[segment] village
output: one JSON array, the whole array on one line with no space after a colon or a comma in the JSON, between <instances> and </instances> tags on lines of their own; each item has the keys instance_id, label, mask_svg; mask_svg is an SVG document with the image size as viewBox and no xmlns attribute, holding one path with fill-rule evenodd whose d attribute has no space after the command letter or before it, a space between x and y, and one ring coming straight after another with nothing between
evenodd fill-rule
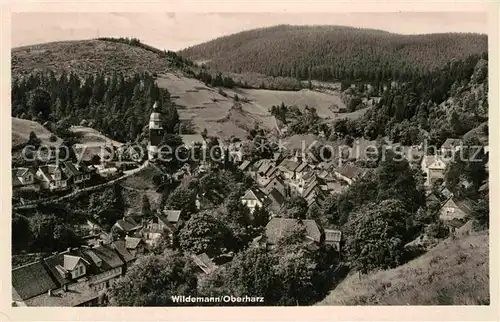
<instances>
[{"instance_id":1,"label":"village","mask_svg":"<svg viewBox=\"0 0 500 322\"><path fill-rule=\"evenodd\" d=\"M16 268L12 270L13 302L17 306L91 306L102 305L106 300L105 292L114 282L122 277L137 259L149 253L166 241L166 247L171 247L175 242L184 214L181 209L154 209L153 215L147 218L137 213L130 212L115 222L110 231L105 231L94 222L87 222L95 234L85 239L85 244ZM373 169L360 167L351 161L340 162L333 160L319 162L310 153L302 151L277 151L268 159L248 160L242 151L242 141L225 146L223 150L230 155L228 160L254 181L253 186L246 191L239 201L249 209L250 214L265 208L271 215L261 235L253 239L249 246L271 251L290 227L299 224L304 226L306 242L313 250L328 244L341 258L344 235L341 230L325 228L314 219L286 218L282 216L286 201L296 195L306 200L308 209L320 205L327 196L341 194ZM47 191L48 194L82 188L91 189L94 184L105 184L110 172L114 174L111 179L121 178L114 164L107 163L87 165L83 162L75 163L67 161L36 167L12 169L13 191ZM449 138L434 155L425 155L421 149L415 148L419 157L414 165L424 173L425 180L426 198L439 203L439 218L451 232L463 226L473 209L468 200L457 199L445 186L443 181L450 154L460 152L461 140ZM132 168L140 168L146 164L153 165L157 162L163 130L161 123L161 114L154 105L149 124L148 159ZM215 254L202 253L189 255L197 266L199 275L208 275L221 265L225 265L232 260L232 252ZM208 145L203 136L198 134L181 136L185 147L190 148L198 143L205 150ZM171 177L178 181L190 173L189 167L182 167L180 171ZM209 170L210 162L200 162L193 172L204 172ZM197 199L196 205L199 210L203 206ZM480 189L488 190L487 181Z\"/></svg>"}]
</instances>

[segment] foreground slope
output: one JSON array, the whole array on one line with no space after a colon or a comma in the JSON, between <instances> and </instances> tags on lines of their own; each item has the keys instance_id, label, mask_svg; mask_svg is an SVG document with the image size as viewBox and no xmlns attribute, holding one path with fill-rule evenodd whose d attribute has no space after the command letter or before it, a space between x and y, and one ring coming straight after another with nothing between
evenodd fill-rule
<instances>
[{"instance_id":1,"label":"foreground slope","mask_svg":"<svg viewBox=\"0 0 500 322\"><path fill-rule=\"evenodd\" d=\"M399 267L389 270L373 273L359 278L357 274L350 275L337 286L319 305L460 305L489 305L489 239L488 232L482 231L455 240L447 239L427 253Z\"/></svg>"},{"instance_id":2,"label":"foreground slope","mask_svg":"<svg viewBox=\"0 0 500 322\"><path fill-rule=\"evenodd\" d=\"M281 25L273 27L256 29L230 35L182 50L180 54L192 60L206 62L209 66L223 71L246 72L293 76L298 75L302 78L307 78L307 69L311 66L318 68L324 67L337 69L338 71L355 70L365 73L377 73L380 69L387 70L396 69L401 71L407 69L419 70L440 67L450 60L462 58L487 51L487 36L475 34L452 34L402 35L376 30L336 26L298 26ZM352 77L362 76L358 74Z\"/></svg>"}]
</instances>

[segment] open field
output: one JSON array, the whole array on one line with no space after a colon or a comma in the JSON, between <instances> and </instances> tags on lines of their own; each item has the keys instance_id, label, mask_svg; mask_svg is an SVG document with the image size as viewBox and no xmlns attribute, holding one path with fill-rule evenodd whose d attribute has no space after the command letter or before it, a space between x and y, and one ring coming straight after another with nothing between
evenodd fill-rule
<instances>
[{"instance_id":1,"label":"open field","mask_svg":"<svg viewBox=\"0 0 500 322\"><path fill-rule=\"evenodd\" d=\"M489 304L489 236L487 231L479 232L454 240L448 239L442 242L425 254L397 268L373 273L359 278L357 273L350 275L337 286L319 305L485 305Z\"/></svg>"},{"instance_id":2,"label":"open field","mask_svg":"<svg viewBox=\"0 0 500 322\"><path fill-rule=\"evenodd\" d=\"M257 124L262 128L270 130L275 126L269 111L272 105L278 105L283 102L288 105L295 105L302 110L307 106L316 108L318 115L323 118L330 118L359 117L365 111L357 111L353 113L336 114L333 110L333 106L345 107L339 95L331 93L323 93L306 89L299 91L282 91L251 89L223 89L221 94L217 88L212 88L195 79L187 78L179 74L169 73L160 75L157 81L159 87L168 89L171 94L172 100L178 108L181 119L193 121L199 132L206 128L209 134L227 138L233 135L240 137L245 136L247 130ZM242 107L241 111L232 109L234 95L239 96Z\"/></svg>"},{"instance_id":3,"label":"open field","mask_svg":"<svg viewBox=\"0 0 500 322\"><path fill-rule=\"evenodd\" d=\"M50 139L52 133L47 129L40 124L36 122L28 120L13 117L11 118L12 130L12 145L13 147L27 142L29 138L30 132L33 131L42 142L42 144L55 145L59 145L62 141L59 137L55 142L51 142Z\"/></svg>"},{"instance_id":4,"label":"open field","mask_svg":"<svg viewBox=\"0 0 500 322\"><path fill-rule=\"evenodd\" d=\"M116 147L121 146L123 143L113 140L108 137L100 132L92 128L83 126L71 126L70 131L77 135L81 144L94 144L112 143Z\"/></svg>"}]
</instances>

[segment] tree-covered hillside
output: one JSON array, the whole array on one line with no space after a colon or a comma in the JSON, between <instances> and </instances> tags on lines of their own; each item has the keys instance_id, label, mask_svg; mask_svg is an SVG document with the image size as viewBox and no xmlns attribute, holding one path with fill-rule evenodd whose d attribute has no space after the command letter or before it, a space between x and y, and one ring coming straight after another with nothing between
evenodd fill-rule
<instances>
[{"instance_id":1,"label":"tree-covered hillside","mask_svg":"<svg viewBox=\"0 0 500 322\"><path fill-rule=\"evenodd\" d=\"M400 35L378 30L374 30L335 26L297 26L281 25L273 27L251 30L223 37L180 51L181 55L195 61L206 61L209 66L222 71L243 72L255 72L276 76L289 76L305 80L309 78L327 80L335 79L346 80L362 79L371 81L393 79L406 79L412 74L440 67L454 59L460 59L487 51L487 36L476 34L454 34Z\"/></svg>"}]
</instances>

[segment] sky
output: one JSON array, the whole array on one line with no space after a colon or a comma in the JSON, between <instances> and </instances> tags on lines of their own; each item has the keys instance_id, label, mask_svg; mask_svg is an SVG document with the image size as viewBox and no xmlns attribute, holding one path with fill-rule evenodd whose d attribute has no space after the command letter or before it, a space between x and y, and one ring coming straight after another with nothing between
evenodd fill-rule
<instances>
[{"instance_id":1,"label":"sky","mask_svg":"<svg viewBox=\"0 0 500 322\"><path fill-rule=\"evenodd\" d=\"M391 32L405 34L419 34L449 32L464 32L487 33L488 27L487 14L483 12L397 12L367 13L279 13L191 13L187 12L175 13L161 12L157 13L143 12L108 13L56 12L22 12L12 14L11 35L11 46L16 47L55 41L89 39L99 37L134 37L149 45L162 49L175 51L214 39L218 37L246 30L282 24L305 25L340 25L364 28L382 29Z\"/></svg>"}]
</instances>

